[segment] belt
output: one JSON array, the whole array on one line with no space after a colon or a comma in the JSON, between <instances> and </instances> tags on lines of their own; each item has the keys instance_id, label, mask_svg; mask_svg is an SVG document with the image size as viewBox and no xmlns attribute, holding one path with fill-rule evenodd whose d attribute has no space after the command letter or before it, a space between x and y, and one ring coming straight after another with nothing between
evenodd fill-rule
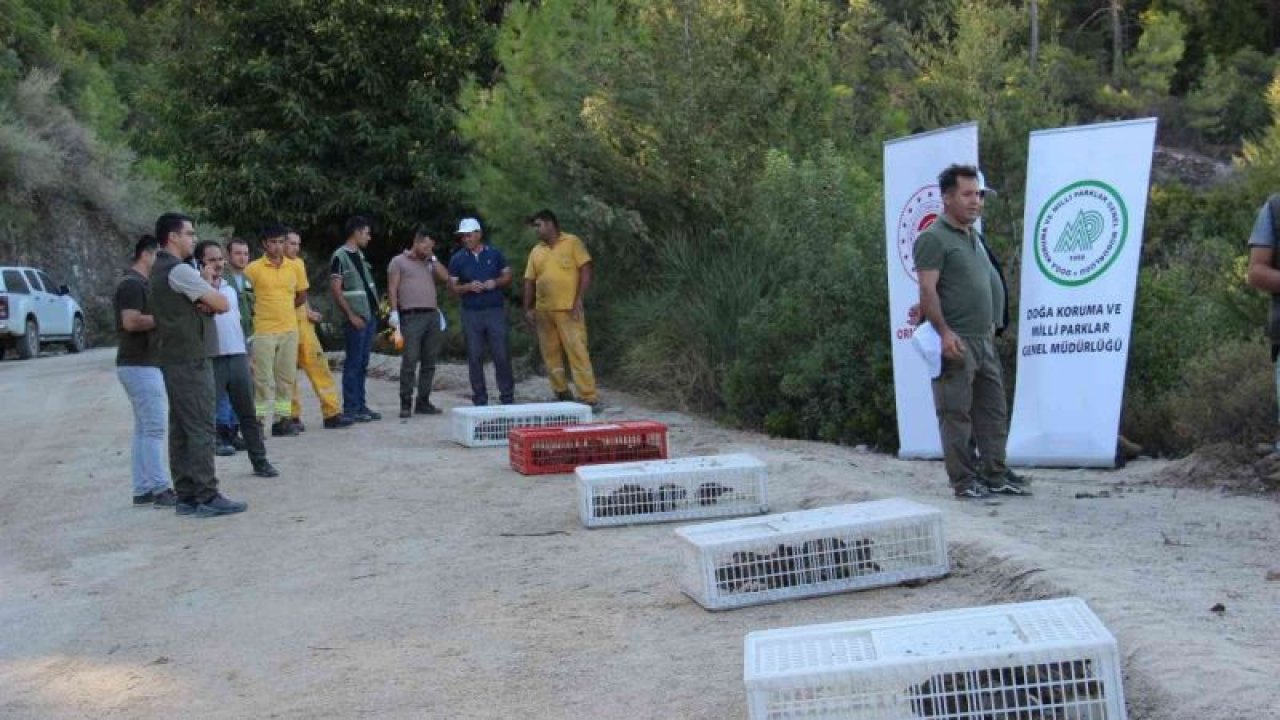
<instances>
[{"instance_id":1,"label":"belt","mask_svg":"<svg viewBox=\"0 0 1280 720\"><path fill-rule=\"evenodd\" d=\"M413 314L436 312L436 308L415 308L411 309L403 309L398 312L401 316Z\"/></svg>"}]
</instances>

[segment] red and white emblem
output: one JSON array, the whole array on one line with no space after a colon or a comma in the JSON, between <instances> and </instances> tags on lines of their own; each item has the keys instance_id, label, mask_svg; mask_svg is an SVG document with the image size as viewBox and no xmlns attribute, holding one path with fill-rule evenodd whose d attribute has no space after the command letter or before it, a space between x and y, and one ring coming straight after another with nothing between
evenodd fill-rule
<instances>
[{"instance_id":1,"label":"red and white emblem","mask_svg":"<svg viewBox=\"0 0 1280 720\"><path fill-rule=\"evenodd\" d=\"M919 189L908 199L900 214L897 227L897 253L904 270L913 282L918 282L913 256L914 245L919 234L933 224L942 212L941 194L937 185L929 185Z\"/></svg>"}]
</instances>

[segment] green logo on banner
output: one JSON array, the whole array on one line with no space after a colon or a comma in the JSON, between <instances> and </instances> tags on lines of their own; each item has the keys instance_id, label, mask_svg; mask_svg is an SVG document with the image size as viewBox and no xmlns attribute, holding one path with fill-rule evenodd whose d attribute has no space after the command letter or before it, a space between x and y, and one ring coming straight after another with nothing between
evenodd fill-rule
<instances>
[{"instance_id":1,"label":"green logo on banner","mask_svg":"<svg viewBox=\"0 0 1280 720\"><path fill-rule=\"evenodd\" d=\"M1055 252L1065 253L1090 251L1097 240L1101 237L1104 222L1102 214L1093 210L1081 210L1074 221L1066 224L1055 248Z\"/></svg>"},{"instance_id":2,"label":"green logo on banner","mask_svg":"<svg viewBox=\"0 0 1280 720\"><path fill-rule=\"evenodd\" d=\"M1120 195L1110 186L1099 181L1087 180L1071 184L1055 193L1041 209L1035 226L1034 247L1037 264L1042 273L1053 282L1067 286L1080 286L1088 283L1105 273L1119 256L1129 232L1127 209Z\"/></svg>"}]
</instances>

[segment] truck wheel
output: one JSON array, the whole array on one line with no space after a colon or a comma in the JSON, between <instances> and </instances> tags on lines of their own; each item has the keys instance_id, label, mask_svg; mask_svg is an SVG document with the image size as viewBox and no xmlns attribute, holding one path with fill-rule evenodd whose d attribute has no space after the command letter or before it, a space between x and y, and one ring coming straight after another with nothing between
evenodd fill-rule
<instances>
[{"instance_id":1,"label":"truck wheel","mask_svg":"<svg viewBox=\"0 0 1280 720\"><path fill-rule=\"evenodd\" d=\"M38 326L34 319L28 318L26 322L24 335L18 338L16 342L16 349L19 359L29 359L38 355L40 346Z\"/></svg>"},{"instance_id":2,"label":"truck wheel","mask_svg":"<svg viewBox=\"0 0 1280 720\"><path fill-rule=\"evenodd\" d=\"M73 323L73 327L70 341L66 345L68 353L78 353L83 351L87 346L87 341L85 335L84 321L80 315L76 315Z\"/></svg>"}]
</instances>

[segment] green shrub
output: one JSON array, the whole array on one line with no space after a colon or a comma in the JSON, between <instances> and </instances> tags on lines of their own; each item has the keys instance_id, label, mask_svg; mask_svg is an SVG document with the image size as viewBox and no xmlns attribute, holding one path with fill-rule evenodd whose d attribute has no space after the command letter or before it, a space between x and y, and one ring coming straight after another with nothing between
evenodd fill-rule
<instances>
[{"instance_id":1,"label":"green shrub","mask_svg":"<svg viewBox=\"0 0 1280 720\"><path fill-rule=\"evenodd\" d=\"M1183 378L1156 406L1155 415L1163 415L1166 421L1168 450L1179 455L1209 444L1224 442L1246 447L1273 439L1277 424L1274 372L1266 342L1256 339L1231 341L1215 347L1185 363Z\"/></svg>"},{"instance_id":2,"label":"green shrub","mask_svg":"<svg viewBox=\"0 0 1280 720\"><path fill-rule=\"evenodd\" d=\"M724 382L725 401L730 414L742 424L780 435L891 447L897 440L887 318L888 313L881 199L875 181L825 143L811 159L797 163L780 153L770 153L757 193L756 213L744 235L759 238L778 252L775 287L739 325L739 352Z\"/></svg>"},{"instance_id":3,"label":"green shrub","mask_svg":"<svg viewBox=\"0 0 1280 720\"><path fill-rule=\"evenodd\" d=\"M892 369L887 329L887 301L883 261L867 263L868 257L846 243L823 248L823 261L812 266L812 272L792 281L770 299L760 304L741 326L742 349L724 384L727 408L743 425L763 429L771 434L848 443L865 443L887 448L897 444Z\"/></svg>"},{"instance_id":4,"label":"green shrub","mask_svg":"<svg viewBox=\"0 0 1280 720\"><path fill-rule=\"evenodd\" d=\"M731 239L719 232L698 238L677 235L660 244L653 266L652 284L646 289L614 304L609 315L607 343L613 348L609 355L617 358L619 375L625 382L684 407L714 411L722 407L721 384L741 345L740 323L770 290L776 273L775 256L757 236L748 234Z\"/></svg>"}]
</instances>

